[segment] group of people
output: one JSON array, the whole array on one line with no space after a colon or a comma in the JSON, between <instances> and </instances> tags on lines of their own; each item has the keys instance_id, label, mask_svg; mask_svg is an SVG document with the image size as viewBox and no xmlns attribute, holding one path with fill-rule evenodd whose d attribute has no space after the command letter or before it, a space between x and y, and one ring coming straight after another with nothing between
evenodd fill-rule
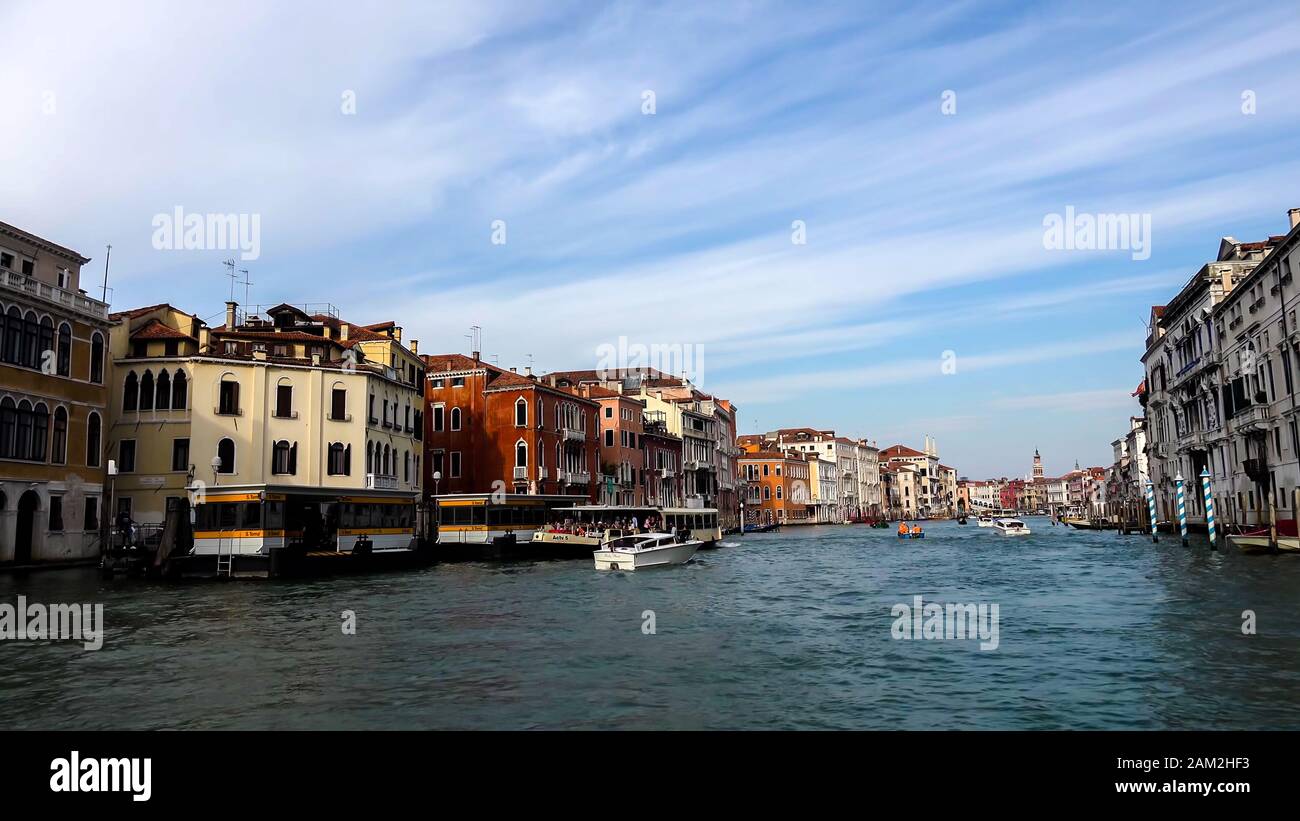
<instances>
[{"instance_id":1,"label":"group of people","mask_svg":"<svg viewBox=\"0 0 1300 821\"><path fill-rule=\"evenodd\" d=\"M904 520L899 522L898 531L897 531L900 536L904 536L910 534L919 534L923 532L919 524L910 525L910 530L907 521Z\"/></svg>"},{"instance_id":2,"label":"group of people","mask_svg":"<svg viewBox=\"0 0 1300 821\"><path fill-rule=\"evenodd\" d=\"M592 537L602 537L611 530L616 530L626 534L639 534L645 532L655 532L660 523L658 517L653 515L647 516L643 524L635 515L628 517L619 517L608 521L601 519L591 523L575 521L567 517L563 522L553 523L547 527L549 532Z\"/></svg>"}]
</instances>

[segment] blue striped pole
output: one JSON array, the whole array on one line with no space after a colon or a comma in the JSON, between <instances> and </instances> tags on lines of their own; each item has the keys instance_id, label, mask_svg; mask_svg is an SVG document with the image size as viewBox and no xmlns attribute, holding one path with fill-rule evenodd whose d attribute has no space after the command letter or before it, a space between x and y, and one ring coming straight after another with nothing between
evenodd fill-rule
<instances>
[{"instance_id":1,"label":"blue striped pole","mask_svg":"<svg viewBox=\"0 0 1300 821\"><path fill-rule=\"evenodd\" d=\"M1203 469L1200 475L1202 483L1206 513L1207 531L1210 544L1212 550L1217 549L1217 541L1214 505L1210 482L1210 474L1207 467Z\"/></svg>"},{"instance_id":2,"label":"blue striped pole","mask_svg":"<svg viewBox=\"0 0 1300 821\"><path fill-rule=\"evenodd\" d=\"M1185 481L1179 472L1175 476L1176 488L1176 500L1181 540L1183 547L1188 545L1188 535L1186 514L1185 493Z\"/></svg>"},{"instance_id":3,"label":"blue striped pole","mask_svg":"<svg viewBox=\"0 0 1300 821\"><path fill-rule=\"evenodd\" d=\"M1149 479L1146 484L1146 492L1149 514L1149 519L1151 535L1153 543L1158 541L1157 531L1156 510L1156 505L1154 493L1154 483Z\"/></svg>"}]
</instances>

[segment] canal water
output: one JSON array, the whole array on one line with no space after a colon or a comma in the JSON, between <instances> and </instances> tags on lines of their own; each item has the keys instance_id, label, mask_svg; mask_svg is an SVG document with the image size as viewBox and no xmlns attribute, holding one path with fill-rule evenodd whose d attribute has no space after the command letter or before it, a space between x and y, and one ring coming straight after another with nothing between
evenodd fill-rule
<instances>
[{"instance_id":1,"label":"canal water","mask_svg":"<svg viewBox=\"0 0 1300 821\"><path fill-rule=\"evenodd\" d=\"M1185 549L1176 541L1073 530L1031 517L1032 537L1012 540L972 524L929 523L924 541L899 541L891 530L831 525L736 537L684 567L629 573L599 572L583 561L504 564L443 564L419 572L313 581L176 585L101 579L90 569L0 576L0 602L103 602L106 627L103 648L91 652L74 643L0 641L0 728L637 728L952 728L1009 729L1300 728L1300 556L1245 556L1232 551L1211 552L1203 537ZM924 602L998 605L998 647L987 651L975 640L896 640L891 607ZM1257 634L1242 635L1245 610L1254 611ZM345 610L355 614L355 635L343 632Z\"/></svg>"}]
</instances>

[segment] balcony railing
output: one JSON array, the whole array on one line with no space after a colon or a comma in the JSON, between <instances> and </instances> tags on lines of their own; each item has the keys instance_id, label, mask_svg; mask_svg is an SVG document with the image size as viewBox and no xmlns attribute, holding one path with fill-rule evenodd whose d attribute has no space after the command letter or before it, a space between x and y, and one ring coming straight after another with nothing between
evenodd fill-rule
<instances>
[{"instance_id":1,"label":"balcony railing","mask_svg":"<svg viewBox=\"0 0 1300 821\"><path fill-rule=\"evenodd\" d=\"M682 469L685 471L692 471L700 468L701 464L700 460L683 460L682 465Z\"/></svg>"},{"instance_id":2,"label":"balcony railing","mask_svg":"<svg viewBox=\"0 0 1300 821\"><path fill-rule=\"evenodd\" d=\"M1269 414L1267 406L1257 404L1239 411L1231 418L1237 429L1246 432L1268 431L1269 423Z\"/></svg>"},{"instance_id":3,"label":"balcony railing","mask_svg":"<svg viewBox=\"0 0 1300 821\"><path fill-rule=\"evenodd\" d=\"M661 479L671 479L675 477L675 471L672 469L664 468L660 468L658 472Z\"/></svg>"},{"instance_id":4,"label":"balcony railing","mask_svg":"<svg viewBox=\"0 0 1300 821\"><path fill-rule=\"evenodd\" d=\"M396 476L388 476L371 473L366 473L366 489L396 489L398 485Z\"/></svg>"},{"instance_id":5,"label":"balcony railing","mask_svg":"<svg viewBox=\"0 0 1300 821\"><path fill-rule=\"evenodd\" d=\"M581 442L585 440L586 436L585 431L581 429L568 427L566 426L561 431L564 441L574 441Z\"/></svg>"},{"instance_id":6,"label":"balcony railing","mask_svg":"<svg viewBox=\"0 0 1300 821\"><path fill-rule=\"evenodd\" d=\"M42 282L32 277L10 270L0 270L0 285L10 289L23 292L87 315L102 319L107 319L109 306L105 303L91 298L81 293L72 291Z\"/></svg>"},{"instance_id":7,"label":"balcony railing","mask_svg":"<svg viewBox=\"0 0 1300 821\"><path fill-rule=\"evenodd\" d=\"M528 479L528 466L515 466L513 469L513 479L517 481Z\"/></svg>"}]
</instances>

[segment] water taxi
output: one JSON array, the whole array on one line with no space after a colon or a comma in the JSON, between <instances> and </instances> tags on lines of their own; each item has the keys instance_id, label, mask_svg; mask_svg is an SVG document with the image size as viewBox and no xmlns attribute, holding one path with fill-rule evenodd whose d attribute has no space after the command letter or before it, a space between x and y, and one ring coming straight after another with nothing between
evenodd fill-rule
<instances>
[{"instance_id":1,"label":"water taxi","mask_svg":"<svg viewBox=\"0 0 1300 821\"><path fill-rule=\"evenodd\" d=\"M670 533L650 533L624 536L612 539L604 544L601 549L593 552L594 567L599 570L633 570L659 566L681 565L689 561L701 546L701 542L693 539L682 540Z\"/></svg>"},{"instance_id":2,"label":"water taxi","mask_svg":"<svg viewBox=\"0 0 1300 821\"><path fill-rule=\"evenodd\" d=\"M535 544L556 554L586 555L613 539L650 532L678 533L700 542L702 548L714 547L722 538L717 509L708 508L667 508L602 505L583 505L568 507L557 507L550 511L551 523L537 532L533 539Z\"/></svg>"},{"instance_id":3,"label":"water taxi","mask_svg":"<svg viewBox=\"0 0 1300 821\"><path fill-rule=\"evenodd\" d=\"M978 517L977 523L979 527L984 528L993 527L995 521L991 515L983 514Z\"/></svg>"},{"instance_id":4,"label":"water taxi","mask_svg":"<svg viewBox=\"0 0 1300 821\"><path fill-rule=\"evenodd\" d=\"M1027 536L1032 534L1030 530L1020 519L1003 518L995 521L993 527L1004 536Z\"/></svg>"}]
</instances>

